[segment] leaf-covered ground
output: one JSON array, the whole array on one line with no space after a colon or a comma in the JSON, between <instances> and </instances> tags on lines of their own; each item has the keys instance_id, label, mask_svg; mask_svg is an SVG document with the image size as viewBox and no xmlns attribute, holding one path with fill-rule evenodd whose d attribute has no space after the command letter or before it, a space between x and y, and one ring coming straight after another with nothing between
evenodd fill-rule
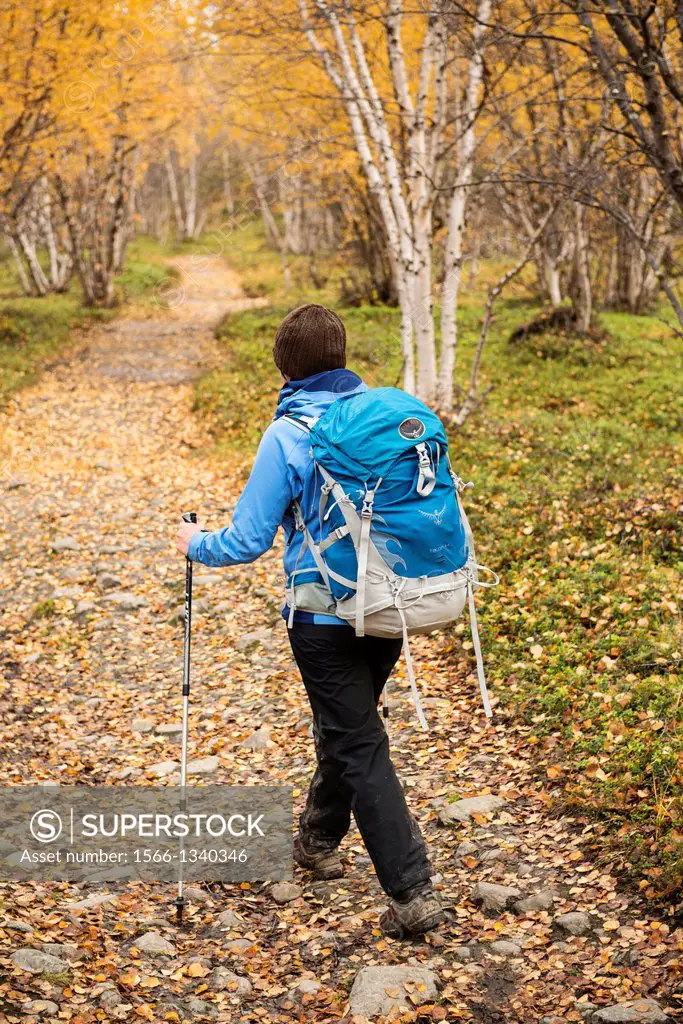
<instances>
[{"instance_id":1,"label":"leaf-covered ground","mask_svg":"<svg viewBox=\"0 0 683 1024\"><path fill-rule=\"evenodd\" d=\"M423 735L411 709L403 666L393 681L392 747L413 808L426 833L444 897L452 908L448 923L419 942L407 944L381 938L376 925L383 898L356 831L343 844L349 872L343 880L321 884L297 875L300 892L287 904L276 903L266 882L212 892L193 890L187 931L173 927L172 887L123 883L111 889L112 900L73 908L102 886L0 884L0 1019L99 1020L339 1021L347 1015L347 993L364 966L421 963L438 975L439 996L422 1005L419 985L402 994L397 1020L510 1022L587 1020L590 1008L651 998L676 1015L682 931L603 860L603 825L583 810L557 812L565 763L560 729L539 729L537 706L515 726L501 711L488 726L480 708L465 628L448 640L418 639L414 646L432 731ZM236 278L215 264L202 275L187 264L183 300L170 314L113 323L92 336L88 350L15 396L2 417L4 463L0 539L3 561L0 709L3 783L53 782L121 785L155 781L152 765L179 761L178 739L155 729L180 720L182 565L171 543L180 511L197 505L210 526L225 522L252 457L247 440L217 460L203 420L192 413L194 376L222 360L210 324L240 299ZM195 781L292 784L299 807L313 766L310 718L280 617L280 548L252 566L232 571L197 570L191 757L217 757L216 771ZM559 595L548 584L561 576L565 547L560 510L551 505L546 523L513 503L519 526L502 555L509 582L485 616L487 643L495 636L493 682L499 706L503 692L551 670L570 638L570 609L580 600L580 628L593 629L595 656L618 663L622 654L602 650L597 577L588 593ZM511 886L508 902L540 896L528 909L484 911L472 891L480 882ZM460 824L447 811L454 798L486 794L504 798L497 810ZM558 558L546 568L526 565L527 524L557 542ZM68 965L57 973L33 974L18 966L18 949L54 952ZM525 621L525 599L540 579L566 612L548 604L546 621ZM500 460L524 465L531 435L501 439ZM170 942L163 954L148 953L136 944L151 930ZM586 913L579 937L566 933L557 917L571 911ZM487 482L488 502L502 519L508 497ZM606 662L595 692L624 685ZM271 373L252 380L255 396L270 397L274 381ZM588 572L580 537L570 552ZM498 548L480 527L486 559ZM605 775L613 769L599 748L593 754ZM225 982L221 966L245 980ZM633 590L647 580L633 569ZM517 668L503 659L509 643ZM156 784L178 781L174 770ZM471 473L487 474L484 459ZM131 610L116 602L126 593Z\"/></svg>"}]
</instances>

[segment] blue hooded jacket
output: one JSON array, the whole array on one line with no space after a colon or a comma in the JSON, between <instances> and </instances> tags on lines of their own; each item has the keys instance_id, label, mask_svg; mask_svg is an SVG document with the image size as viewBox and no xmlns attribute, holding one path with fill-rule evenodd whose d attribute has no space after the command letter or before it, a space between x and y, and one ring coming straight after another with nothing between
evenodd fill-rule
<instances>
[{"instance_id":1,"label":"blue hooded jacket","mask_svg":"<svg viewBox=\"0 0 683 1024\"><path fill-rule=\"evenodd\" d=\"M293 569L297 566L297 583L322 581L309 550L300 551L304 540L302 532L296 529L292 506L293 501L298 500L303 508L317 508L322 481L314 466L307 434L282 417L319 417L338 397L368 390L362 380L349 369L338 369L319 373L305 379L286 383L280 391L274 420L263 435L249 479L234 511L231 525L221 530L193 535L187 555L193 560L209 566L222 566L253 562L272 547L278 528L283 526L285 537L284 570L288 582ZM339 618L297 610L294 621L347 625ZM312 529L314 541L320 540Z\"/></svg>"}]
</instances>

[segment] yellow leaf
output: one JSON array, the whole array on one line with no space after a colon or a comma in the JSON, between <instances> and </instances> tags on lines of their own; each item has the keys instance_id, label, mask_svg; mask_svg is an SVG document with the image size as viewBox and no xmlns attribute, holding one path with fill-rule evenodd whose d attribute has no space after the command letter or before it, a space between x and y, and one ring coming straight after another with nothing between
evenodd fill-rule
<instances>
[{"instance_id":1,"label":"yellow leaf","mask_svg":"<svg viewBox=\"0 0 683 1024\"><path fill-rule=\"evenodd\" d=\"M187 969L187 974L192 977L204 977L210 973L209 969L199 962L192 962Z\"/></svg>"}]
</instances>

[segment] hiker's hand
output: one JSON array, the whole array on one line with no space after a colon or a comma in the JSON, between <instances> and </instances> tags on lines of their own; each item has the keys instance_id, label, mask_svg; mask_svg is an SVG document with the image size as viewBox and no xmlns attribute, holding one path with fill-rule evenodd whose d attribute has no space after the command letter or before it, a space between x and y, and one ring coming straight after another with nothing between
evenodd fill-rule
<instances>
[{"instance_id":1,"label":"hiker's hand","mask_svg":"<svg viewBox=\"0 0 683 1024\"><path fill-rule=\"evenodd\" d=\"M177 549L182 555L187 556L190 541L194 534L202 532L201 524L184 522L179 526L176 541Z\"/></svg>"}]
</instances>

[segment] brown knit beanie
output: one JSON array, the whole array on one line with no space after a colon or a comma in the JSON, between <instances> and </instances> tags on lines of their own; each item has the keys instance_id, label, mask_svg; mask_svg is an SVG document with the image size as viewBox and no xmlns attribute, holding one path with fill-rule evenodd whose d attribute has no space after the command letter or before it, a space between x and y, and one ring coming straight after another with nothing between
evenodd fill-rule
<instances>
[{"instance_id":1,"label":"brown knit beanie","mask_svg":"<svg viewBox=\"0 0 683 1024\"><path fill-rule=\"evenodd\" d=\"M324 371L346 367L346 334L343 322L332 310L317 304L305 304L291 311L281 322L276 332L273 350L274 361L283 375L292 380L299 380Z\"/></svg>"}]
</instances>

